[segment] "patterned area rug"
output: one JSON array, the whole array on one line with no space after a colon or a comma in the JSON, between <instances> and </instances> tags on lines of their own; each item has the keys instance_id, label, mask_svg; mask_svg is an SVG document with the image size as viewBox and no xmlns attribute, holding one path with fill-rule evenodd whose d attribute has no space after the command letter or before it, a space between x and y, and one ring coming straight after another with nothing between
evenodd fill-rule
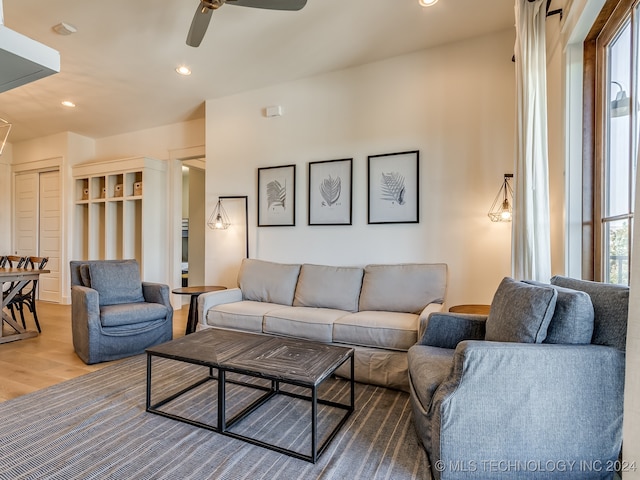
<instances>
[{"instance_id":1,"label":"patterned area rug","mask_svg":"<svg viewBox=\"0 0 640 480\"><path fill-rule=\"evenodd\" d=\"M145 411L146 377L146 355L135 357L93 373L0 404L0 479L305 479L430 479L426 457L414 431L408 394L370 385L356 384L356 409L315 465L301 460ZM310 443L310 403L305 401L279 395L233 427L239 432L306 453ZM208 374L206 368L156 358L153 365L153 402ZM167 411L212 423L216 417L216 382L207 383L163 407ZM348 382L335 379L321 390L321 398L348 402ZM226 405L230 408L250 400L255 390L240 386L228 386ZM330 431L337 409L319 408L319 435Z\"/></svg>"}]
</instances>

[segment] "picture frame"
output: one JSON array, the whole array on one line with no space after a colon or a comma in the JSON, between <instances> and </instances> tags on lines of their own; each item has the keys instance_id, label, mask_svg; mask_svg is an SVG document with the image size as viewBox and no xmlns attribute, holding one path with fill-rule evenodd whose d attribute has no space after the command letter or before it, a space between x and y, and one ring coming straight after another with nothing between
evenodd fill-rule
<instances>
[{"instance_id":1,"label":"picture frame","mask_svg":"<svg viewBox=\"0 0 640 480\"><path fill-rule=\"evenodd\" d=\"M295 226L296 165L285 165L281 166L258 168L258 227L273 226Z\"/></svg>"},{"instance_id":2,"label":"picture frame","mask_svg":"<svg viewBox=\"0 0 640 480\"><path fill-rule=\"evenodd\" d=\"M419 223L419 150L368 156L368 224L415 223Z\"/></svg>"},{"instance_id":3,"label":"picture frame","mask_svg":"<svg viewBox=\"0 0 640 480\"><path fill-rule=\"evenodd\" d=\"M353 162L352 157L347 159L331 160L312 162L308 163L308 225L352 225Z\"/></svg>"}]
</instances>

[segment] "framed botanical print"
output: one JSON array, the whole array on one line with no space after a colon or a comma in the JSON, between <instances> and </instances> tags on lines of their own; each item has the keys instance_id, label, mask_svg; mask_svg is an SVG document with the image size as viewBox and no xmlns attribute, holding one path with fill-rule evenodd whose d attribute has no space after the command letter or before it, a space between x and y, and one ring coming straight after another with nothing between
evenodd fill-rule
<instances>
[{"instance_id":1,"label":"framed botanical print","mask_svg":"<svg viewBox=\"0 0 640 480\"><path fill-rule=\"evenodd\" d=\"M335 160L310 162L308 176L308 225L352 225L352 159Z\"/></svg>"},{"instance_id":2,"label":"framed botanical print","mask_svg":"<svg viewBox=\"0 0 640 480\"><path fill-rule=\"evenodd\" d=\"M287 165L274 167L258 168L258 226L295 226L295 179L296 165Z\"/></svg>"},{"instance_id":3,"label":"framed botanical print","mask_svg":"<svg viewBox=\"0 0 640 480\"><path fill-rule=\"evenodd\" d=\"M419 151L408 151L405 152L368 156L368 224L405 223L419 223Z\"/></svg>"}]
</instances>

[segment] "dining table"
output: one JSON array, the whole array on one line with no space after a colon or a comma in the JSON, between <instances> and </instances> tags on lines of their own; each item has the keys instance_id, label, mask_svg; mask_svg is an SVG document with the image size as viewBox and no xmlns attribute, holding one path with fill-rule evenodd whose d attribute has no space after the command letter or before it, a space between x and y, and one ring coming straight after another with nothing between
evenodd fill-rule
<instances>
[{"instance_id":1,"label":"dining table","mask_svg":"<svg viewBox=\"0 0 640 480\"><path fill-rule=\"evenodd\" d=\"M7 291L3 291L1 316L2 320L0 327L0 344L38 336L38 332L33 330L28 330L22 326L7 313L5 312L5 308L20 290L31 281L38 280L39 275L51 272L45 269L17 268L10 267L0 268L0 285L4 286L5 283L9 283L10 287ZM3 328L6 323L16 333L3 334Z\"/></svg>"}]
</instances>

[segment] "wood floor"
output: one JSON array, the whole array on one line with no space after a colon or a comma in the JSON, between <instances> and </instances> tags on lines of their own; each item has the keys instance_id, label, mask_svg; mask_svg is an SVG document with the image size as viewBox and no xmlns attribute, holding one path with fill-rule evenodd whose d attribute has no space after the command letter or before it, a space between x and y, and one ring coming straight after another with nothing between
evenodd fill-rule
<instances>
[{"instance_id":1,"label":"wood floor","mask_svg":"<svg viewBox=\"0 0 640 480\"><path fill-rule=\"evenodd\" d=\"M42 302L38 302L37 309L42 332L38 337L0 344L0 402L103 368L114 362L110 362L93 365L86 365L77 357L73 349L71 331L71 306ZM188 310L188 304L181 309L174 311L174 339L184 335ZM27 326L29 330L35 329L32 316L26 313ZM10 334L12 330L5 326L3 334Z\"/></svg>"}]
</instances>

